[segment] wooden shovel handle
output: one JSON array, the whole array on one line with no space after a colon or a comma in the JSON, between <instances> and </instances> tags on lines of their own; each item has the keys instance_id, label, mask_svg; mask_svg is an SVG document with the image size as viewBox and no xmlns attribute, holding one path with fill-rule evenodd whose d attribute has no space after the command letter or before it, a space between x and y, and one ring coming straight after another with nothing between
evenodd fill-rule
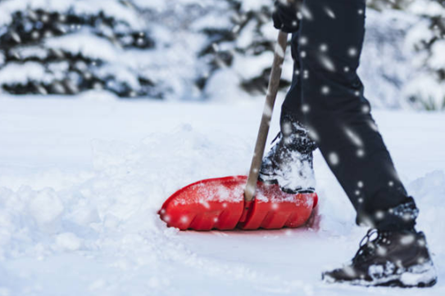
<instances>
[{"instance_id":1,"label":"wooden shovel handle","mask_svg":"<svg viewBox=\"0 0 445 296\"><path fill-rule=\"evenodd\" d=\"M244 196L246 202L249 202L253 200L255 195L257 181L259 173L270 127L271 119L276 98L279 89L279 85L281 76L283 63L287 45L288 34L284 32L280 31L278 35L278 40L275 49L274 59L270 76L267 95L256 143L248 178Z\"/></svg>"}]
</instances>

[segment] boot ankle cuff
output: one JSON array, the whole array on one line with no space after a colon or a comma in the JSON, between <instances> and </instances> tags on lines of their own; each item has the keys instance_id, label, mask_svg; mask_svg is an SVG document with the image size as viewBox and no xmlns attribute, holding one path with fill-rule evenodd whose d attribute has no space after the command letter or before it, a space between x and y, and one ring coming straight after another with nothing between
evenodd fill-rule
<instances>
[{"instance_id":1,"label":"boot ankle cuff","mask_svg":"<svg viewBox=\"0 0 445 296\"><path fill-rule=\"evenodd\" d=\"M394 207L390 208L386 210L380 210L375 212L371 215L369 215L359 221L358 220L359 224L364 224L373 228L375 228L381 231L415 231L416 220L419 214L419 211L412 197L408 197L406 202Z\"/></svg>"}]
</instances>

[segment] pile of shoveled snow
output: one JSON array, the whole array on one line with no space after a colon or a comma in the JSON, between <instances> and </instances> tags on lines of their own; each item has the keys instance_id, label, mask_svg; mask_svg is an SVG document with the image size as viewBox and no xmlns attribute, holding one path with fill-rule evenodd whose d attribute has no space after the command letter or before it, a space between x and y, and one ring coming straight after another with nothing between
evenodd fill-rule
<instances>
[{"instance_id":1,"label":"pile of shoveled snow","mask_svg":"<svg viewBox=\"0 0 445 296\"><path fill-rule=\"evenodd\" d=\"M245 232L181 232L167 228L156 213L166 198L182 186L201 179L229 175L246 174L249 165L262 106L256 103L230 106L226 105L131 102L94 102L90 100L32 99L1 99L0 104L0 243L0 295L267 295L276 294L315 295L398 294L399 289L365 289L320 284L321 269L340 264L353 255L365 230L354 226L354 211L318 152L315 163L317 186L320 197L319 228L290 230ZM444 277L445 249L445 222L442 217L445 207L445 156L444 145L445 119L442 114L427 114L378 112L377 120L408 189L416 198L421 210L419 225L427 234L440 276ZM408 294L443 295L445 288L440 282L435 289L403 291ZM270 138L274 137L278 127L276 113Z\"/></svg>"}]
</instances>

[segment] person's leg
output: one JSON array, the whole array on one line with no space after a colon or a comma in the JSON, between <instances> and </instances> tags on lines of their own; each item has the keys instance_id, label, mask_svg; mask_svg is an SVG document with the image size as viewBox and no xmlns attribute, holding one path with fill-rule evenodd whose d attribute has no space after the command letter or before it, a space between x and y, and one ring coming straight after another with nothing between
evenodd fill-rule
<instances>
[{"instance_id":1,"label":"person's leg","mask_svg":"<svg viewBox=\"0 0 445 296\"><path fill-rule=\"evenodd\" d=\"M425 235L421 232L417 232L414 227L418 211L413 199L409 197L397 174L388 151L370 113L370 105L363 95L363 86L356 72L364 38L365 0L305 0L304 17L301 23L300 37L308 40L304 44L300 43L301 72L305 73L301 86L302 107L304 111L304 122L312 134L329 166L344 189L357 211L357 222L366 224L377 229L369 231L355 256L348 266L322 273L322 278L327 282L344 282L368 286L395 285L406 287L421 286L431 286L436 283L437 277L426 243Z\"/></svg>"},{"instance_id":2,"label":"person's leg","mask_svg":"<svg viewBox=\"0 0 445 296\"><path fill-rule=\"evenodd\" d=\"M356 72L358 66L364 37L365 7L365 0L306 0L303 12L304 17L301 23L300 38L306 41L299 44L299 54L301 58L301 66L300 73L303 73L301 88L302 109L304 113L304 122L311 132L311 136L316 142L328 164L345 191L357 211L357 222L367 224L382 230L413 229L418 211L412 198L408 197L405 189L399 178L387 149L370 113L370 105L364 96L364 88Z\"/></svg>"},{"instance_id":3,"label":"person's leg","mask_svg":"<svg viewBox=\"0 0 445 296\"><path fill-rule=\"evenodd\" d=\"M301 80L303 75L300 71L301 68L299 48L299 32L297 32L292 34L291 43L291 53L294 63L294 69L291 86L282 105L281 112L281 119L288 114L292 115L297 120L301 122L303 118L302 108L301 87Z\"/></svg>"},{"instance_id":4,"label":"person's leg","mask_svg":"<svg viewBox=\"0 0 445 296\"><path fill-rule=\"evenodd\" d=\"M299 40L298 32L293 34L292 38L291 47L292 56L294 60L294 73L291 87L282 106L282 110L280 120L280 135L275 139L279 139L263 159L262 165L260 170L259 179L264 182L274 183L278 183L284 192L295 193L313 192L315 185L312 162L312 152L316 147L315 143L309 137L307 131L301 123L303 118L301 104L301 82L300 63L298 45Z\"/></svg>"}]
</instances>

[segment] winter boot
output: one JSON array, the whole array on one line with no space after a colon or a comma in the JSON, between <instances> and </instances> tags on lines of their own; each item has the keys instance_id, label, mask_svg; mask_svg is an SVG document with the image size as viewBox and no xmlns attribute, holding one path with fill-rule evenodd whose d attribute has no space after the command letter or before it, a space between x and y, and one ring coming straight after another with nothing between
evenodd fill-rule
<instances>
[{"instance_id":1,"label":"winter boot","mask_svg":"<svg viewBox=\"0 0 445 296\"><path fill-rule=\"evenodd\" d=\"M339 269L322 273L322 280L328 283L347 283L355 285L370 286L388 286L411 287L429 287L434 285L437 280L436 272L427 247L425 236L422 232L410 231L400 231L396 232L384 231L370 230L360 244L361 246L350 264Z\"/></svg>"},{"instance_id":2,"label":"winter boot","mask_svg":"<svg viewBox=\"0 0 445 296\"><path fill-rule=\"evenodd\" d=\"M281 188L284 192L296 194L297 193L310 193L315 191L314 186L315 186L313 170L313 160L312 153L316 148L316 144L309 137L307 132L298 121L288 114L283 114L280 121L281 131L277 136L273 142L277 141L263 160L259 175L259 180L266 183L270 183L279 184Z\"/></svg>"}]
</instances>

